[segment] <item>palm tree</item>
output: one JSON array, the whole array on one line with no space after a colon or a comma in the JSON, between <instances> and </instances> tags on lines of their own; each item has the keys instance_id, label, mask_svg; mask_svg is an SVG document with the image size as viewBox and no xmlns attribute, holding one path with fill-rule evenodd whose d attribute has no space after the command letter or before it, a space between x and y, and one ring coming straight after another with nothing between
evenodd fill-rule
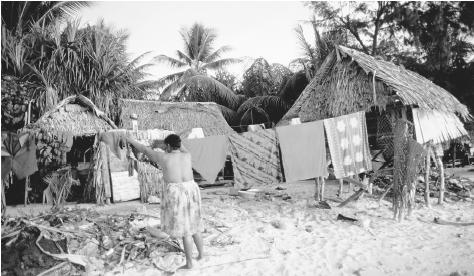
<instances>
[{"instance_id":1,"label":"palm tree","mask_svg":"<svg viewBox=\"0 0 474 276\"><path fill-rule=\"evenodd\" d=\"M75 13L81 9L90 6L91 2L79 1L2 1L1 6L1 10L2 26L9 30L15 34L20 36L25 33L29 32L32 25L38 24L44 27L45 26L55 22L59 19L63 19L68 16Z\"/></svg>"},{"instance_id":2,"label":"palm tree","mask_svg":"<svg viewBox=\"0 0 474 276\"><path fill-rule=\"evenodd\" d=\"M155 57L155 61L161 63L167 63L172 67L182 69L182 71L165 76L159 80L161 87L167 86L163 90L160 97L163 100L168 100L173 96L179 95L184 92L187 80L191 77L198 75L206 75L207 70L216 70L221 69L227 65L240 62L240 59L230 58L221 58L222 55L232 49L228 46L223 46L215 50L213 45L217 36L215 30L198 23L194 23L190 28L182 28L180 34L184 43L184 51L176 50L177 58L170 57L165 55L160 55Z\"/></svg>"},{"instance_id":3,"label":"palm tree","mask_svg":"<svg viewBox=\"0 0 474 276\"><path fill-rule=\"evenodd\" d=\"M346 44L347 40L345 33L340 30L334 29L336 30L330 29L321 34L318 28L318 24L315 17L310 21L313 28L315 40L314 42L314 46L308 41L304 35L302 26L298 25L295 30L300 46L303 51L303 56L292 61L291 64L300 64L305 72L308 80L310 81L322 63L331 52L337 44Z\"/></svg>"},{"instance_id":4,"label":"palm tree","mask_svg":"<svg viewBox=\"0 0 474 276\"><path fill-rule=\"evenodd\" d=\"M111 101L116 97L133 98L142 98L147 90L155 85L156 81L141 81L146 75L145 70L153 64L140 64L141 60L149 53L145 53L130 61L126 52L126 41L129 35L122 31L115 32L100 21L95 25L80 29L79 21L68 21L66 27L61 31L52 25L47 32L42 27L43 38L49 46L51 53L38 62L29 65L37 81L39 94L40 104L46 103L46 99L53 98L46 94L56 91L59 99L75 94L81 94L88 97L100 108L109 114L109 108L114 106Z\"/></svg>"}]
</instances>

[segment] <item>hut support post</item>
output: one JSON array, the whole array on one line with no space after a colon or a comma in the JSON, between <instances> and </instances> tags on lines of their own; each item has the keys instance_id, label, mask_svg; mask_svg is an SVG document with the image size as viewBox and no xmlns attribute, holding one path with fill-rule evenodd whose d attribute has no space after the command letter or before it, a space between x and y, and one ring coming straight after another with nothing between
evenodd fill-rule
<instances>
[{"instance_id":1,"label":"hut support post","mask_svg":"<svg viewBox=\"0 0 474 276\"><path fill-rule=\"evenodd\" d=\"M319 177L316 177L315 180L315 193L314 197L316 201L319 201L320 197L320 184Z\"/></svg>"},{"instance_id":2,"label":"hut support post","mask_svg":"<svg viewBox=\"0 0 474 276\"><path fill-rule=\"evenodd\" d=\"M456 143L454 143L453 146L453 154L452 165L453 169L455 168L456 152Z\"/></svg>"},{"instance_id":3,"label":"hut support post","mask_svg":"<svg viewBox=\"0 0 474 276\"><path fill-rule=\"evenodd\" d=\"M321 188L320 193L320 201L324 201L324 197L325 185L325 179L322 177L320 177Z\"/></svg>"},{"instance_id":4,"label":"hut support post","mask_svg":"<svg viewBox=\"0 0 474 276\"><path fill-rule=\"evenodd\" d=\"M27 178L26 176L25 183L24 200L24 206L26 207L28 203L28 199L29 187L30 177L28 176Z\"/></svg>"},{"instance_id":5,"label":"hut support post","mask_svg":"<svg viewBox=\"0 0 474 276\"><path fill-rule=\"evenodd\" d=\"M430 147L428 147L428 150L425 163L425 189L424 194L425 202L427 207L430 207L430 191L429 187L430 173L430 155L429 150L430 152Z\"/></svg>"},{"instance_id":6,"label":"hut support post","mask_svg":"<svg viewBox=\"0 0 474 276\"><path fill-rule=\"evenodd\" d=\"M438 204L443 204L444 200L445 184L444 168L443 166L442 157L440 156L436 156L437 161L439 166L440 174L440 186L439 193Z\"/></svg>"},{"instance_id":7,"label":"hut support post","mask_svg":"<svg viewBox=\"0 0 474 276\"><path fill-rule=\"evenodd\" d=\"M339 179L339 187L338 196L341 197L343 192L343 183L344 183L343 179Z\"/></svg>"},{"instance_id":8,"label":"hut support post","mask_svg":"<svg viewBox=\"0 0 474 276\"><path fill-rule=\"evenodd\" d=\"M367 190L369 195L372 195L373 193L373 181L370 181L372 180L368 178L366 174L364 174L362 182L363 184L367 185Z\"/></svg>"}]
</instances>

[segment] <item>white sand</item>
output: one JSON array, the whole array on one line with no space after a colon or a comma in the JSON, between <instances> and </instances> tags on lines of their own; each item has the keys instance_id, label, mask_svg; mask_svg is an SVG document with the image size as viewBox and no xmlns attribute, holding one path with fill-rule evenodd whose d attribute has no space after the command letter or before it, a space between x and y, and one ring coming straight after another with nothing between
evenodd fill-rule
<instances>
[{"instance_id":1,"label":"white sand","mask_svg":"<svg viewBox=\"0 0 474 276\"><path fill-rule=\"evenodd\" d=\"M343 208L337 208L335 202L327 201L333 207L330 211L307 206L312 200L314 185L312 181L280 185L288 188L287 192L293 197L289 202L279 199L258 201L227 196L227 188L204 190L202 194L205 229L204 237L207 256L201 262L195 262L195 269L186 271L179 271L174 275L361 275L448 275L456 271L463 275L474 275L474 226L446 226L432 223L434 216L451 221L474 222L474 204L470 202L447 203L443 206L436 205L433 198L433 209L428 209L420 202L411 220L399 223L392 220L391 203L384 201L380 207L376 200L366 197ZM370 221L370 229L373 235L366 229L352 223L336 220L337 214L361 218ZM124 213L142 208L140 203L116 204L102 211ZM131 268L120 275L168 275L156 269L140 270ZM334 197L337 185L334 183L327 185L326 195ZM147 205L147 212L159 215L159 205ZM271 224L276 220L283 228L277 229Z\"/></svg>"},{"instance_id":2,"label":"white sand","mask_svg":"<svg viewBox=\"0 0 474 276\"><path fill-rule=\"evenodd\" d=\"M221 222L231 228L216 239L227 234L234 243L223 247L217 247L213 237L219 232L208 225L205 242L205 247L209 256L192 271L179 272L175 275L365 275L448 275L453 272L474 274L474 226L447 226L430 223L435 216L448 220L474 221L474 205L470 203L447 204L443 207L435 205L430 211L421 205L414 213L412 220L399 223L392 220L391 204L385 201L380 208L374 199L364 198L343 208L334 207L330 211L306 206L315 188L311 182L282 185L290 188L289 193L293 198L293 204L278 199L273 201L254 201L239 199L230 200L226 197L224 201L214 198L205 201L204 214L207 223L209 220ZM360 226L347 222L335 221L338 213L348 216L370 219L370 228L374 235ZM277 229L270 224L274 220L280 220L285 229ZM337 186L332 184L327 193L332 196ZM328 201L331 206L337 206L335 202ZM265 258L261 259L242 261L251 258ZM312 227L311 233L305 230Z\"/></svg>"}]
</instances>

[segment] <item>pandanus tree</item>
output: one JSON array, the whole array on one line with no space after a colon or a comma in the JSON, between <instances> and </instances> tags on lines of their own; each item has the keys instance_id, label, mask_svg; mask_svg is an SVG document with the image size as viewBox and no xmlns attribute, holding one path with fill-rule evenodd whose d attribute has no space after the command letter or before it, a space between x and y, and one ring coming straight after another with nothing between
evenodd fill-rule
<instances>
[{"instance_id":1,"label":"pandanus tree","mask_svg":"<svg viewBox=\"0 0 474 276\"><path fill-rule=\"evenodd\" d=\"M186 89L191 77L199 75L207 76L207 70L218 70L229 64L240 62L240 59L230 58L222 58L222 55L232 49L228 46L223 46L215 49L214 45L217 35L215 30L198 23L194 23L190 28L182 28L180 32L181 37L184 43L182 50L176 50L177 59L166 55L160 55L155 57L155 61L159 63L167 63L174 68L180 69L181 71L162 77L159 81L160 86L164 88L160 96L161 100L169 100L175 97L184 98L183 94ZM220 96L216 94L218 97L222 96L226 97L227 92L218 90L217 92ZM211 78L200 78L200 83L204 83L204 80L213 82ZM207 85L213 85L211 82Z\"/></svg>"},{"instance_id":2,"label":"pandanus tree","mask_svg":"<svg viewBox=\"0 0 474 276\"><path fill-rule=\"evenodd\" d=\"M29 82L33 92L29 97L34 100L37 108L43 113L56 104L57 101L74 94L81 94L88 97L97 105L112 116L118 111L114 102L118 97L133 98L143 98L147 90L153 88L156 82L142 80L146 75L146 69L152 64L140 64L146 53L130 61L126 51L127 32L111 30L101 21L94 25L81 28L79 21L66 21L61 28L58 22L44 26L34 24L27 35L19 38L9 32L4 33L7 40L1 43L9 47L2 48L2 63L7 64L6 70L8 70L21 79Z\"/></svg>"}]
</instances>

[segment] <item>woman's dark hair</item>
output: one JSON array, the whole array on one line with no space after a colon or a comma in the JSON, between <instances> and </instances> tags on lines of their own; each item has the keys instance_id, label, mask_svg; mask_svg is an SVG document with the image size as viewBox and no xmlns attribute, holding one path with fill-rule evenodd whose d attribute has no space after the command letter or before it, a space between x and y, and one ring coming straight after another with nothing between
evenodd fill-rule
<instances>
[{"instance_id":1,"label":"woman's dark hair","mask_svg":"<svg viewBox=\"0 0 474 276\"><path fill-rule=\"evenodd\" d=\"M164 144L170 145L170 146L173 150L180 149L181 147L181 139L178 135L174 134L171 134L167 136L164 141L166 143Z\"/></svg>"}]
</instances>

